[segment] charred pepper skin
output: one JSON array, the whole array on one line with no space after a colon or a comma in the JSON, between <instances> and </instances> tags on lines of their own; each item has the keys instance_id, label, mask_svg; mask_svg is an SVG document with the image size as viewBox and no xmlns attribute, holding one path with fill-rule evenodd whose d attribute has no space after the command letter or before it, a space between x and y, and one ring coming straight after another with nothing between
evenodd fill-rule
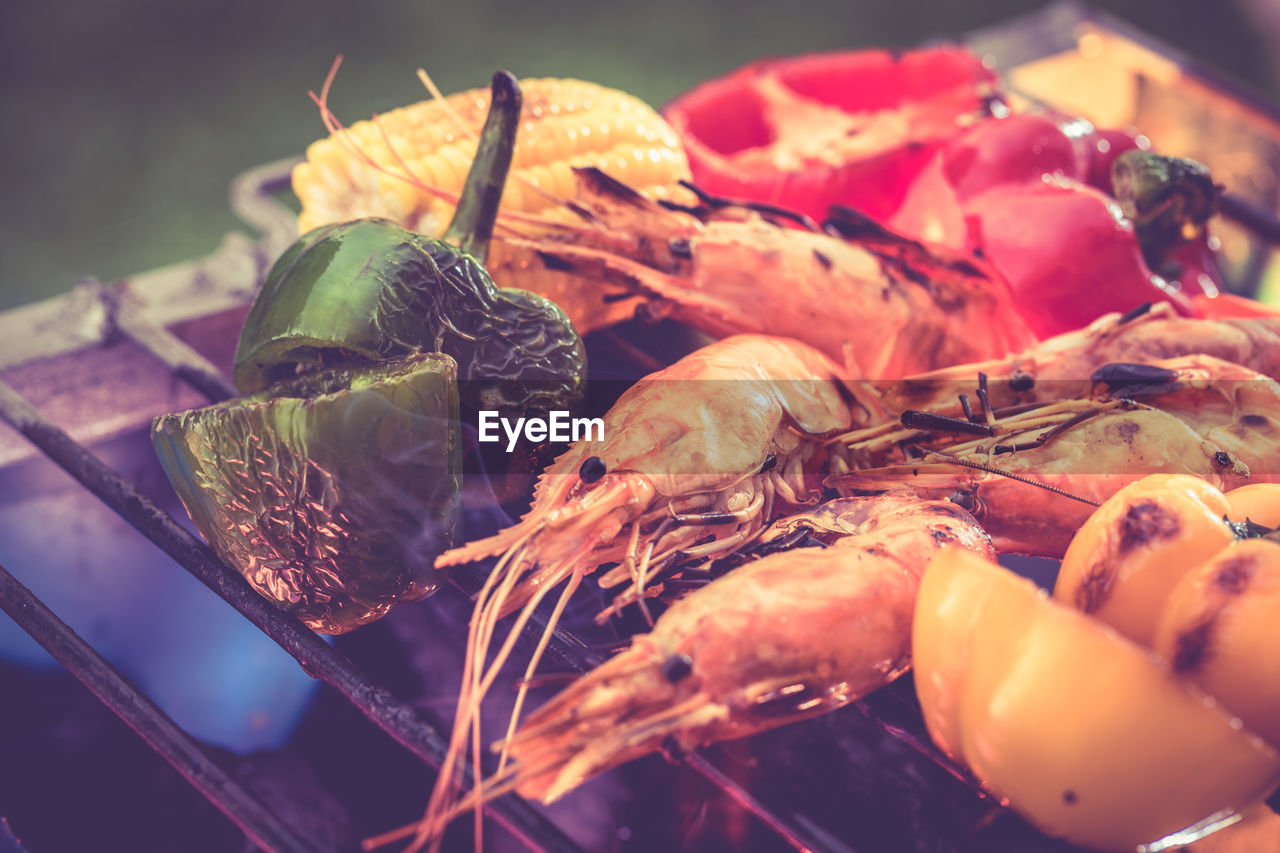
<instances>
[{"instance_id":1,"label":"charred pepper skin","mask_svg":"<svg viewBox=\"0 0 1280 853\"><path fill-rule=\"evenodd\" d=\"M565 314L553 302L525 291L497 289L477 259L445 242L413 233L387 220L365 219L316 228L295 243L272 268L247 318L236 353L234 377L238 389L248 394L314 365L356 358L368 360L401 358L417 352L440 351L457 360L464 405L472 409L568 408L581 395L586 368L583 344Z\"/></svg>"},{"instance_id":2,"label":"charred pepper skin","mask_svg":"<svg viewBox=\"0 0 1280 853\"><path fill-rule=\"evenodd\" d=\"M452 544L458 516L461 467L456 367L448 355L426 354L396 362L325 370L274 385L262 393L156 419L151 436L160 462L199 532L224 561L235 567L260 593L320 633L341 634L382 616L395 602L420 599L436 589L444 575L433 568L435 557Z\"/></svg>"}]
</instances>

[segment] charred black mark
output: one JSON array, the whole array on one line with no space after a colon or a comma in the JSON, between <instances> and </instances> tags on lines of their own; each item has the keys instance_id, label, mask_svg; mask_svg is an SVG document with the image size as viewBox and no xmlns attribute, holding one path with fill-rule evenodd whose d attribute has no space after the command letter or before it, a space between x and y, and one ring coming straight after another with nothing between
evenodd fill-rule
<instances>
[{"instance_id":1,"label":"charred black mark","mask_svg":"<svg viewBox=\"0 0 1280 853\"><path fill-rule=\"evenodd\" d=\"M1035 384L1035 378L1029 373L1019 370L1015 370L1012 375L1009 381L1009 389L1016 393L1021 393L1031 390Z\"/></svg>"},{"instance_id":2,"label":"charred black mark","mask_svg":"<svg viewBox=\"0 0 1280 853\"><path fill-rule=\"evenodd\" d=\"M910 264L901 263L895 265L896 271L902 276L926 290L932 292L931 288L934 282L925 271Z\"/></svg>"},{"instance_id":3,"label":"charred black mark","mask_svg":"<svg viewBox=\"0 0 1280 853\"><path fill-rule=\"evenodd\" d=\"M590 208L574 200L565 201L565 206L576 215L588 222L599 222L599 217Z\"/></svg>"},{"instance_id":4,"label":"charred black mark","mask_svg":"<svg viewBox=\"0 0 1280 853\"><path fill-rule=\"evenodd\" d=\"M1121 325L1129 322L1148 313L1153 308L1153 303L1149 301L1141 304L1121 315L1117 322Z\"/></svg>"},{"instance_id":5,"label":"charred black mark","mask_svg":"<svg viewBox=\"0 0 1280 853\"><path fill-rule=\"evenodd\" d=\"M661 665L660 670L663 678L672 684L677 684L693 673L693 661L689 655L681 653L675 653L666 658Z\"/></svg>"},{"instance_id":6,"label":"charred black mark","mask_svg":"<svg viewBox=\"0 0 1280 853\"><path fill-rule=\"evenodd\" d=\"M686 205L663 199L657 202L659 206L666 210L674 212L689 214L699 219L703 219L708 212L707 207L700 205Z\"/></svg>"},{"instance_id":7,"label":"charred black mark","mask_svg":"<svg viewBox=\"0 0 1280 853\"><path fill-rule=\"evenodd\" d=\"M653 203L633 188L624 183L613 178L598 168L593 166L575 167L574 171L583 183L615 198L641 208L650 207Z\"/></svg>"},{"instance_id":8,"label":"charred black mark","mask_svg":"<svg viewBox=\"0 0 1280 853\"><path fill-rule=\"evenodd\" d=\"M718 196L712 194L690 182L682 180L680 184L695 194L703 205L712 210L730 207L735 207L753 211L766 216L776 217L799 224L807 230L817 232L821 230L817 222L807 215L781 206L762 202Z\"/></svg>"},{"instance_id":9,"label":"charred black mark","mask_svg":"<svg viewBox=\"0 0 1280 853\"><path fill-rule=\"evenodd\" d=\"M1116 430L1120 437L1128 441L1130 440L1141 431L1140 423L1129 420L1121 420L1116 425Z\"/></svg>"},{"instance_id":10,"label":"charred black mark","mask_svg":"<svg viewBox=\"0 0 1280 853\"><path fill-rule=\"evenodd\" d=\"M892 231L861 211L844 205L831 205L827 219L823 221L821 230L830 235L850 239L855 239L911 248L920 251L925 251L923 244Z\"/></svg>"},{"instance_id":11,"label":"charred black mark","mask_svg":"<svg viewBox=\"0 0 1280 853\"><path fill-rule=\"evenodd\" d=\"M1144 394L1166 389L1167 385L1177 379L1178 375L1176 371L1153 365L1133 363L1112 363L1098 368L1091 376L1092 381L1105 383L1111 391L1121 390L1127 395Z\"/></svg>"},{"instance_id":12,"label":"charred black mark","mask_svg":"<svg viewBox=\"0 0 1280 853\"><path fill-rule=\"evenodd\" d=\"M607 472L607 468L605 463L601 457L597 456L590 456L581 465L579 471L579 476L582 482L589 484L594 483L603 477Z\"/></svg>"},{"instance_id":13,"label":"charred black mark","mask_svg":"<svg viewBox=\"0 0 1280 853\"><path fill-rule=\"evenodd\" d=\"M773 453L768 454L761 467L758 473L763 474L773 470L777 465L777 458Z\"/></svg>"},{"instance_id":14,"label":"charred black mark","mask_svg":"<svg viewBox=\"0 0 1280 853\"><path fill-rule=\"evenodd\" d=\"M1200 668L1205 662L1209 655L1211 634L1214 620L1210 618L1179 636L1176 645L1173 666L1175 672L1184 673Z\"/></svg>"},{"instance_id":15,"label":"charred black mark","mask_svg":"<svg viewBox=\"0 0 1280 853\"><path fill-rule=\"evenodd\" d=\"M671 237L668 243L668 250L672 256L683 259L692 259L693 255L693 251L691 242L686 237Z\"/></svg>"},{"instance_id":16,"label":"charred black mark","mask_svg":"<svg viewBox=\"0 0 1280 853\"><path fill-rule=\"evenodd\" d=\"M536 252L547 270L567 272L575 270L575 265L570 261L564 259L551 253L543 251Z\"/></svg>"},{"instance_id":17,"label":"charred black mark","mask_svg":"<svg viewBox=\"0 0 1280 853\"><path fill-rule=\"evenodd\" d=\"M947 263L946 268L961 275L977 278L986 278L987 274L982 270L966 259L958 259Z\"/></svg>"},{"instance_id":18,"label":"charred black mark","mask_svg":"<svg viewBox=\"0 0 1280 853\"><path fill-rule=\"evenodd\" d=\"M1099 609L1107 599L1115 580L1115 574L1112 566L1104 561L1100 561L1090 566L1075 594L1075 601L1077 608L1086 613L1092 613Z\"/></svg>"},{"instance_id":19,"label":"charred black mark","mask_svg":"<svg viewBox=\"0 0 1280 853\"><path fill-rule=\"evenodd\" d=\"M830 258L826 254L815 248L813 251L813 255L820 265L826 270L830 270L833 264Z\"/></svg>"},{"instance_id":20,"label":"charred black mark","mask_svg":"<svg viewBox=\"0 0 1280 853\"><path fill-rule=\"evenodd\" d=\"M956 541L958 537L949 529L942 527L934 527L929 531L936 544L943 545Z\"/></svg>"},{"instance_id":21,"label":"charred black mark","mask_svg":"<svg viewBox=\"0 0 1280 853\"><path fill-rule=\"evenodd\" d=\"M994 435L994 428L990 425L924 411L908 409L902 412L900 419L903 426L910 429L918 429L964 435L989 436Z\"/></svg>"},{"instance_id":22,"label":"charred black mark","mask_svg":"<svg viewBox=\"0 0 1280 853\"><path fill-rule=\"evenodd\" d=\"M1214 585L1229 594L1234 595L1242 594L1248 586L1254 567L1254 561L1252 557L1242 556L1229 560L1220 567L1213 580Z\"/></svg>"},{"instance_id":23,"label":"charred black mark","mask_svg":"<svg viewBox=\"0 0 1280 853\"><path fill-rule=\"evenodd\" d=\"M1216 467L1225 469L1234 467L1234 460L1228 452L1224 451L1219 451L1214 454L1213 463Z\"/></svg>"},{"instance_id":24,"label":"charred black mark","mask_svg":"<svg viewBox=\"0 0 1280 853\"><path fill-rule=\"evenodd\" d=\"M1160 540L1171 538L1179 533L1180 527L1177 517L1153 501L1144 501L1135 504L1128 509L1121 522L1121 534L1118 551L1121 555L1135 548Z\"/></svg>"}]
</instances>

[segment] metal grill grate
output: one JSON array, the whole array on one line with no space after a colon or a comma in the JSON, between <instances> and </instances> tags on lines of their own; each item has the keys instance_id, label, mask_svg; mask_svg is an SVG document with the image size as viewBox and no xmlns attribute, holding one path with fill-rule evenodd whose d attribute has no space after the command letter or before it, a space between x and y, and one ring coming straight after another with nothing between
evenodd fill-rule
<instances>
[{"instance_id":1,"label":"metal grill grate","mask_svg":"<svg viewBox=\"0 0 1280 853\"><path fill-rule=\"evenodd\" d=\"M110 286L84 282L72 295L0 315L0 417L28 441L0 441L0 465L12 466L40 451L217 594L410 753L434 768L443 759L445 740L421 713L383 689L339 651L261 598L210 549L85 447L136 429L156 415L230 397L235 392L215 364L227 362L248 301L271 261L293 240L294 218L274 197L288 185L290 161L263 166L237 179L231 199L238 216L263 232L258 241L231 234L215 256ZM928 849L1063 850L988 800L968 776L948 763L929 743L908 691L897 685L835 715L701 753L670 758L693 771L723 798L760 822L739 837L764 846L831 851L903 849L909 839ZM1 566L0 607L116 712L255 843L273 851L326 849L319 839L302 837L135 689ZM1013 27L974 36L984 50L1029 59L1068 49L1084 26L1102 26L1071 5ZM532 850L575 851L580 846L541 810L511 795L489 805L489 815ZM548 656L566 671L582 672L592 664L592 649L580 639L558 628ZM1273 242L1280 229L1263 202L1239 200L1227 210L1264 242ZM1219 96L1256 112L1261 108L1219 87ZM0 822L0 850L11 837ZM535 637L542 625L530 624L528 633Z\"/></svg>"}]
</instances>

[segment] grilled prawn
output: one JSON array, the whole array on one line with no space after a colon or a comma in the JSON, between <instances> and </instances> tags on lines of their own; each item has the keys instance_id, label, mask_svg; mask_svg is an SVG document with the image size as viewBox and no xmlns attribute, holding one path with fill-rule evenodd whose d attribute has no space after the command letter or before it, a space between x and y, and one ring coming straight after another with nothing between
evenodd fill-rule
<instances>
[{"instance_id":1,"label":"grilled prawn","mask_svg":"<svg viewBox=\"0 0 1280 853\"><path fill-rule=\"evenodd\" d=\"M843 226L850 239L778 225L767 215L720 200L706 198L694 209L659 205L596 169L578 168L579 192L571 207L583 218L583 225L527 240L501 234L496 241L536 250L548 268L611 283L645 299L644 315L669 316L717 336L745 333L770 333L802 339L866 377L891 379L915 372L1002 356L1025 348L1036 340L1013 308L1004 281L969 257L946 254L861 220Z\"/></svg>"},{"instance_id":2,"label":"grilled prawn","mask_svg":"<svg viewBox=\"0 0 1280 853\"><path fill-rule=\"evenodd\" d=\"M779 507L814 502L820 493L819 480L828 434L849 427L852 413L839 382L840 369L820 352L797 341L744 334L715 343L646 378L623 394L604 418L604 441L581 441L556 460L537 482L532 509L516 524L495 536L449 551L436 561L439 567L500 556L477 600L469 631L462 687L449 751L419 833L417 846L433 836L447 807L455 763L464 752L468 732L478 744L479 706L530 615L550 590L567 580L549 621L553 627L582 578L607 561L625 564L641 597L645 579L665 561L727 552L757 534ZM487 667L485 663L498 619L519 608L519 614L504 643ZM545 646L546 633L526 672L531 676ZM525 694L521 688L512 718L512 731Z\"/></svg>"},{"instance_id":3,"label":"grilled prawn","mask_svg":"<svg viewBox=\"0 0 1280 853\"><path fill-rule=\"evenodd\" d=\"M1093 373L1093 395L984 410L987 417L962 418L960 410L905 411L900 423L867 428L841 436L850 457L833 457L841 466L870 460L871 465L830 477L827 484L856 491L904 489L917 494L949 498L972 510L1002 550L1060 558L1072 536L1096 505L1125 485L1151 473L1183 473L1199 476L1223 491L1252 482L1280 482L1280 383L1247 368L1199 354L1147 364L1106 364ZM908 460L891 466L882 461L897 453Z\"/></svg>"},{"instance_id":4,"label":"grilled prawn","mask_svg":"<svg viewBox=\"0 0 1280 853\"><path fill-rule=\"evenodd\" d=\"M885 387L883 405L895 413L907 409L929 409L954 401L958 386L968 386L979 371L988 375L991 404L999 406L1088 393L1092 373L1107 363L1135 363L1200 354L1238 364L1274 379L1280 379L1280 316L1265 316L1204 319L1182 318L1168 303L1160 303L1136 315L1114 313L1103 316L1082 330L1055 336L1011 357L942 369L910 377Z\"/></svg>"},{"instance_id":5,"label":"grilled prawn","mask_svg":"<svg viewBox=\"0 0 1280 853\"><path fill-rule=\"evenodd\" d=\"M488 797L512 788L545 802L553 801L594 774L673 744L686 751L716 741L743 737L840 707L892 681L909 666L912 616L919 580L932 555L946 544L991 556L992 541L971 516L953 503L895 495L840 499L774 524L764 540L795 545L797 531L807 533L805 545L750 561L674 602L649 633L634 637L630 647L571 685L530 717L507 745L514 762L507 774L488 782Z\"/></svg>"}]
</instances>

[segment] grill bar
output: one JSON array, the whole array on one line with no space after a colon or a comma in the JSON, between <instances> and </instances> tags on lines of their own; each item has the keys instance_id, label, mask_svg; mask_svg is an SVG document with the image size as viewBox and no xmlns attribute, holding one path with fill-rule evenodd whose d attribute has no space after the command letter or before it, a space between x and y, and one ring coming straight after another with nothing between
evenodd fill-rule
<instances>
[{"instance_id":1,"label":"grill bar","mask_svg":"<svg viewBox=\"0 0 1280 853\"><path fill-rule=\"evenodd\" d=\"M101 294L108 307L109 321L119 333L133 341L166 366L178 378L186 382L214 403L236 397L237 391L233 384L205 357L163 327L145 319L140 312L116 291L104 289Z\"/></svg>"},{"instance_id":2,"label":"grill bar","mask_svg":"<svg viewBox=\"0 0 1280 853\"><path fill-rule=\"evenodd\" d=\"M48 420L7 384L0 383L0 419L11 425L84 486L275 641L301 664L306 672L328 683L380 728L424 762L438 769L446 752L446 742L440 734L415 711L363 676L350 661L293 617L273 606L207 547L130 484ZM517 797L507 796L488 805L498 822L532 849L570 853L580 849L542 814Z\"/></svg>"},{"instance_id":3,"label":"grill bar","mask_svg":"<svg viewBox=\"0 0 1280 853\"><path fill-rule=\"evenodd\" d=\"M310 853L321 848L297 835L256 798L229 776L180 728L145 696L122 677L119 673L9 572L0 565L0 609L7 614L200 791L230 820L263 849L285 853Z\"/></svg>"},{"instance_id":4,"label":"grill bar","mask_svg":"<svg viewBox=\"0 0 1280 853\"><path fill-rule=\"evenodd\" d=\"M762 822L800 853L810 853L821 850L831 853L857 853L846 845L830 837L825 837L820 843L807 832L797 827L799 816L793 816L793 820L787 820L772 811L760 801L726 775L703 755L695 753L683 757L684 763L716 786L741 807Z\"/></svg>"}]
</instances>

